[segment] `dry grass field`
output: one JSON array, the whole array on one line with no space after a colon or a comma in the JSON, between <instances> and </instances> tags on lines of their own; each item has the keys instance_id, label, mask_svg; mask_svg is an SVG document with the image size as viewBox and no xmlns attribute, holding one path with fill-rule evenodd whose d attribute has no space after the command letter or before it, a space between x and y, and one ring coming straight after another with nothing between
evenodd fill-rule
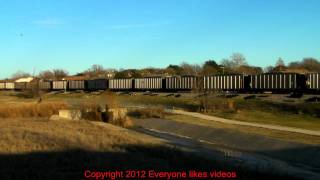
<instances>
[{"instance_id":1,"label":"dry grass field","mask_svg":"<svg viewBox=\"0 0 320 180\"><path fill-rule=\"evenodd\" d=\"M37 98L26 98L13 92L1 92L0 97L1 104L0 109L0 179L82 179L84 171L88 169L102 170L100 171L135 169L141 170L148 169L166 170L197 169L202 171L215 169L220 170L232 170L237 171L239 179L252 179L289 178L285 175L279 175L268 172L256 171L255 169L244 167L239 163L230 162L228 159L221 160L214 157L205 157L200 154L195 154L191 152L183 150L169 142L106 123L100 122L100 126L95 122L82 120L76 121L49 120L50 116L62 108L79 106L82 102L97 102L97 104L108 102L109 107L117 101L112 97L108 99L99 95L79 93L63 94L48 94L42 97L41 104ZM157 116L161 117L162 113L155 109L150 112L144 112L139 115L142 117L153 117ZM118 96L119 100L125 96Z\"/></svg>"},{"instance_id":2,"label":"dry grass field","mask_svg":"<svg viewBox=\"0 0 320 180\"><path fill-rule=\"evenodd\" d=\"M174 170L197 169L205 171L214 169L221 170L232 170L237 172L240 179L254 179L258 177L263 179L274 178L288 178L285 176L281 176L264 172L256 172L251 169L247 169L238 164L231 163L226 161L216 160L212 157L208 158L189 152L185 152L168 144L168 142L132 131L108 124L97 125L89 121L62 121L31 118L15 119L8 118L0 120L0 179L82 179L84 170L102 170L100 171L133 169L142 170L153 169L174 171Z\"/></svg>"},{"instance_id":3,"label":"dry grass field","mask_svg":"<svg viewBox=\"0 0 320 180\"><path fill-rule=\"evenodd\" d=\"M116 146L121 144L126 145L142 145L147 144L151 146L154 145L160 145L162 141L145 136L141 134L135 133L125 129L105 123L104 127L99 126L87 121L50 120L39 118L6 118L0 120L1 133L0 134L0 144L1 142L0 152L9 154L16 153L27 153L37 151L61 151L71 149L78 149L98 151L118 151Z\"/></svg>"}]
</instances>

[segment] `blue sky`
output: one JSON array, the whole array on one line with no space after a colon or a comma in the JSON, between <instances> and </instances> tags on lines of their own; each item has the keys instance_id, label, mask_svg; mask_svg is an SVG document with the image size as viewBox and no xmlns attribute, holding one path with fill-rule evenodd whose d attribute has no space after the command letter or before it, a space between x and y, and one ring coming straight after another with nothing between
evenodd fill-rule
<instances>
[{"instance_id":1,"label":"blue sky","mask_svg":"<svg viewBox=\"0 0 320 180\"><path fill-rule=\"evenodd\" d=\"M308 57L314 57L320 60L320 0L314 0L28 0L12 0L8 1L0 0L1 4L0 9L0 78L8 77L18 69L32 73L34 68L37 72L43 70L57 68L63 68L72 73L79 72L88 68L93 64L100 64L107 68L117 68L165 67L169 64L179 64L184 61L190 63L202 63L208 59L213 59L219 62L223 58L228 58L232 53L237 52L244 54L249 64L259 66L273 65L278 58L282 57L286 63Z\"/></svg>"}]
</instances>

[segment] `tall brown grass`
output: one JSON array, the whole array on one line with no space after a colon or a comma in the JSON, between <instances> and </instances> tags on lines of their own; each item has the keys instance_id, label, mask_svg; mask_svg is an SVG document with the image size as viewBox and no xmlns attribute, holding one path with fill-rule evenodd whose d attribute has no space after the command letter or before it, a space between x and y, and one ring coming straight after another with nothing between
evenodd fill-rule
<instances>
[{"instance_id":1,"label":"tall brown grass","mask_svg":"<svg viewBox=\"0 0 320 180\"><path fill-rule=\"evenodd\" d=\"M0 106L0 118L22 118L39 117L43 117L48 118L55 114L59 114L58 113L60 109L65 109L68 107L67 104L58 102L52 102L48 103L36 103L38 104L33 103L13 104L8 105L6 106L4 105Z\"/></svg>"},{"instance_id":2,"label":"tall brown grass","mask_svg":"<svg viewBox=\"0 0 320 180\"><path fill-rule=\"evenodd\" d=\"M108 119L108 122L114 125L120 126L121 127L128 128L133 126L133 121L127 116L124 117L115 119L111 118Z\"/></svg>"},{"instance_id":3,"label":"tall brown grass","mask_svg":"<svg viewBox=\"0 0 320 180\"><path fill-rule=\"evenodd\" d=\"M140 118L165 118L166 113L164 109L165 108L155 107L152 107L148 108L144 108L136 109L129 111L128 115L133 117Z\"/></svg>"}]
</instances>

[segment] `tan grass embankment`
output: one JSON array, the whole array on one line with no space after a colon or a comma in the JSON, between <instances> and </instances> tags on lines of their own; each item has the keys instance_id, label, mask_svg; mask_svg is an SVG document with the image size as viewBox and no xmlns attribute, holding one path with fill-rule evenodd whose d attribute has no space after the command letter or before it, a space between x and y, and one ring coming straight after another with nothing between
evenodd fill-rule
<instances>
[{"instance_id":1,"label":"tan grass embankment","mask_svg":"<svg viewBox=\"0 0 320 180\"><path fill-rule=\"evenodd\" d=\"M0 120L0 172L0 179L22 179L27 177L27 179L82 179L85 170L99 170L103 171L116 170L127 170L131 169L144 170L150 169L171 171L195 169L199 169L203 171L216 170L231 170L236 171L240 179L256 179L260 177L266 177L270 179L288 178L288 176L284 176L273 173L261 172L243 167L225 160L209 158L188 152L183 151L166 144L166 141L105 123L101 126L88 121L50 121L41 119L12 119L9 118Z\"/></svg>"},{"instance_id":2,"label":"tan grass embankment","mask_svg":"<svg viewBox=\"0 0 320 180\"><path fill-rule=\"evenodd\" d=\"M163 141L153 138L118 127L105 123L102 127L88 121L52 121L40 118L36 119L32 118L7 118L5 119L1 119L0 124L0 141L1 145L0 150L1 153L18 153L38 151L49 151L71 149L78 149L100 151L117 151L114 145L130 145L147 144L151 145L154 144L158 145Z\"/></svg>"},{"instance_id":3,"label":"tan grass embankment","mask_svg":"<svg viewBox=\"0 0 320 180\"><path fill-rule=\"evenodd\" d=\"M10 105L2 104L0 107L0 118L48 118L55 114L58 114L59 109L65 109L69 106L67 104L59 102L47 102L45 103L26 103L8 104Z\"/></svg>"}]
</instances>

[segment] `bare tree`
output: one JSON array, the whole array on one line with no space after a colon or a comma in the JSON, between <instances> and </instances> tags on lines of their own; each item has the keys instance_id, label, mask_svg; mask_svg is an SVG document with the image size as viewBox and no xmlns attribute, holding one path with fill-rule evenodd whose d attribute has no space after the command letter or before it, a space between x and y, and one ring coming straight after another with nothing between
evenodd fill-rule
<instances>
[{"instance_id":1,"label":"bare tree","mask_svg":"<svg viewBox=\"0 0 320 180\"><path fill-rule=\"evenodd\" d=\"M60 69L54 69L53 71L54 77L56 80L60 80L65 77L68 76L68 72L66 70Z\"/></svg>"},{"instance_id":2,"label":"bare tree","mask_svg":"<svg viewBox=\"0 0 320 180\"><path fill-rule=\"evenodd\" d=\"M272 72L282 72L287 69L284 62L280 56L276 63L275 67L273 68Z\"/></svg>"},{"instance_id":3,"label":"bare tree","mask_svg":"<svg viewBox=\"0 0 320 180\"><path fill-rule=\"evenodd\" d=\"M284 68L285 64L282 58L280 57L279 57L276 63L276 66L283 66Z\"/></svg>"},{"instance_id":4,"label":"bare tree","mask_svg":"<svg viewBox=\"0 0 320 180\"><path fill-rule=\"evenodd\" d=\"M301 66L308 70L314 72L320 72L320 63L317 59L313 58L304 58L301 64L303 65Z\"/></svg>"},{"instance_id":5,"label":"bare tree","mask_svg":"<svg viewBox=\"0 0 320 180\"><path fill-rule=\"evenodd\" d=\"M96 64L92 65L90 70L93 72L100 73L104 71L104 69L102 65L101 65Z\"/></svg>"},{"instance_id":6,"label":"bare tree","mask_svg":"<svg viewBox=\"0 0 320 180\"><path fill-rule=\"evenodd\" d=\"M240 53L233 53L230 58L231 62L231 66L232 64L233 68L236 68L242 66L246 66L248 65L246 61L246 58Z\"/></svg>"},{"instance_id":7,"label":"bare tree","mask_svg":"<svg viewBox=\"0 0 320 180\"><path fill-rule=\"evenodd\" d=\"M38 76L39 76L40 79L51 80L53 80L55 77L53 72L49 70L44 70L46 71L41 71Z\"/></svg>"},{"instance_id":8,"label":"bare tree","mask_svg":"<svg viewBox=\"0 0 320 180\"><path fill-rule=\"evenodd\" d=\"M86 75L92 78L94 77L98 77L103 74L104 74L105 71L102 65L95 64L91 66L92 67L82 73L80 74L85 75Z\"/></svg>"},{"instance_id":9,"label":"bare tree","mask_svg":"<svg viewBox=\"0 0 320 180\"><path fill-rule=\"evenodd\" d=\"M233 64L231 60L225 58L221 60L220 64L224 66L225 67L232 68L233 66Z\"/></svg>"},{"instance_id":10,"label":"bare tree","mask_svg":"<svg viewBox=\"0 0 320 180\"><path fill-rule=\"evenodd\" d=\"M100 74L104 73L104 69L102 65L101 65L96 64L92 65L90 69L89 70L89 71L92 77L93 76L98 76Z\"/></svg>"},{"instance_id":11,"label":"bare tree","mask_svg":"<svg viewBox=\"0 0 320 180\"><path fill-rule=\"evenodd\" d=\"M185 62L183 62L180 66L182 70L182 75L193 75L195 76L200 75L202 69L199 65L195 64L191 65L193 64L189 64Z\"/></svg>"},{"instance_id":12,"label":"bare tree","mask_svg":"<svg viewBox=\"0 0 320 180\"><path fill-rule=\"evenodd\" d=\"M297 61L291 62L288 66L289 70L293 70L297 72L320 72L320 62L316 59L311 57L309 58L305 58L301 61Z\"/></svg>"},{"instance_id":13,"label":"bare tree","mask_svg":"<svg viewBox=\"0 0 320 180\"><path fill-rule=\"evenodd\" d=\"M16 79L21 78L28 77L32 76L28 73L23 71L18 70L20 71L15 72L11 77L12 79Z\"/></svg>"},{"instance_id":14,"label":"bare tree","mask_svg":"<svg viewBox=\"0 0 320 180\"><path fill-rule=\"evenodd\" d=\"M94 78L109 78L113 77L116 73L117 71L114 69L107 69L102 66L102 65L95 64L90 67L90 68L83 72L77 74L79 75L83 75L87 77ZM124 70L120 70L118 72L122 71Z\"/></svg>"},{"instance_id":15,"label":"bare tree","mask_svg":"<svg viewBox=\"0 0 320 180\"><path fill-rule=\"evenodd\" d=\"M263 71L265 73L269 73L273 71L274 67L272 66L268 66L264 68Z\"/></svg>"}]
</instances>

